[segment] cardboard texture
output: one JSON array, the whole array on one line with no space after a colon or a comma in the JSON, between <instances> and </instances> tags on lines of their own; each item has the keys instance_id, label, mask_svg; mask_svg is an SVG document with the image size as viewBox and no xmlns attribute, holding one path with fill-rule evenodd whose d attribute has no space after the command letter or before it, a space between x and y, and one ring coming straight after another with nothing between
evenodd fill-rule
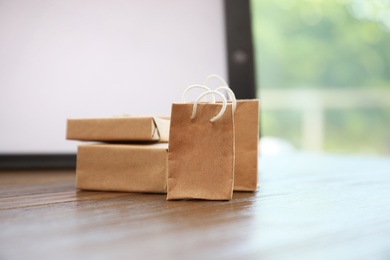
<instances>
[{"instance_id":1,"label":"cardboard texture","mask_svg":"<svg viewBox=\"0 0 390 260\"><path fill-rule=\"evenodd\" d=\"M76 187L79 189L88 190L111 191L158 193L166 193L168 145L166 142L159 144L142 144L144 145L112 144L80 145L78 148L76 178Z\"/></svg>"},{"instance_id":2,"label":"cardboard texture","mask_svg":"<svg viewBox=\"0 0 390 260\"><path fill-rule=\"evenodd\" d=\"M150 117L128 117L106 118L76 119L67 119L67 126L66 139L70 140L91 141L154 141L167 142L169 137L169 119L148 116Z\"/></svg>"},{"instance_id":3,"label":"cardboard texture","mask_svg":"<svg viewBox=\"0 0 390 260\"><path fill-rule=\"evenodd\" d=\"M221 118L211 124L210 119L217 115L221 109L222 104L217 104L199 103L195 119L191 119L193 104L185 103L176 104L174 103L172 107L168 161L168 175L167 200L182 199L230 200L232 198L234 171L234 131L232 107L229 103L225 112Z\"/></svg>"},{"instance_id":4,"label":"cardboard texture","mask_svg":"<svg viewBox=\"0 0 390 260\"><path fill-rule=\"evenodd\" d=\"M235 140L235 164L234 191L255 191L258 186L258 152L259 130L259 100L237 100L236 110L234 116Z\"/></svg>"}]
</instances>

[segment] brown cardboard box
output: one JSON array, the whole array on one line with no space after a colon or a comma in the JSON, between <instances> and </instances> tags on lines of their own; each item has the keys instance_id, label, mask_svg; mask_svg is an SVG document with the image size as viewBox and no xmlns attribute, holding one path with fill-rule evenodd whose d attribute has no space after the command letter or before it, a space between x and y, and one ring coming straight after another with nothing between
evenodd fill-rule
<instances>
[{"instance_id":1,"label":"brown cardboard box","mask_svg":"<svg viewBox=\"0 0 390 260\"><path fill-rule=\"evenodd\" d=\"M154 141L167 142L169 137L169 124L170 120L164 118L147 116L149 117L125 117L103 118L79 119L67 119L67 126L66 139L70 140L93 141Z\"/></svg>"},{"instance_id":2,"label":"brown cardboard box","mask_svg":"<svg viewBox=\"0 0 390 260\"><path fill-rule=\"evenodd\" d=\"M89 190L112 191L137 192L160 193L166 193L167 180L168 146L167 142L158 144L144 144L140 145L132 144L108 144L80 145L78 148L76 178L76 186L78 189Z\"/></svg>"}]
</instances>

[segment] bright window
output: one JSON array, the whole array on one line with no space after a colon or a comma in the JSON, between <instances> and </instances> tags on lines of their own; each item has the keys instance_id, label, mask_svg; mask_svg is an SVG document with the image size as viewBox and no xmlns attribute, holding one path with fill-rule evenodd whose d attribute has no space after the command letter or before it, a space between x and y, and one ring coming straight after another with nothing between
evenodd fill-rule
<instances>
[{"instance_id":1,"label":"bright window","mask_svg":"<svg viewBox=\"0 0 390 260\"><path fill-rule=\"evenodd\" d=\"M252 0L251 5L256 59L256 74L258 86L258 94L262 103L262 137L274 137L287 141L298 149L317 151L369 154L390 154L390 0L277 0L273 1L261 0Z\"/></svg>"}]
</instances>

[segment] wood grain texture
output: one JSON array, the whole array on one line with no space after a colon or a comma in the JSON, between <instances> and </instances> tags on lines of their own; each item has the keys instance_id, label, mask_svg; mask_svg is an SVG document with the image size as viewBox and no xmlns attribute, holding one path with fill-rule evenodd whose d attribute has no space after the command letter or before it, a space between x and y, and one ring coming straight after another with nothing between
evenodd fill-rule
<instances>
[{"instance_id":1,"label":"wood grain texture","mask_svg":"<svg viewBox=\"0 0 390 260\"><path fill-rule=\"evenodd\" d=\"M232 201L225 202L207 201L166 201L166 195L77 191L74 187L75 177L72 171L56 171L0 172L0 259L168 259L354 259L390 259L390 160L386 158L344 157L298 154L281 157L267 157L260 160L260 190L255 193L235 193Z\"/></svg>"}]
</instances>

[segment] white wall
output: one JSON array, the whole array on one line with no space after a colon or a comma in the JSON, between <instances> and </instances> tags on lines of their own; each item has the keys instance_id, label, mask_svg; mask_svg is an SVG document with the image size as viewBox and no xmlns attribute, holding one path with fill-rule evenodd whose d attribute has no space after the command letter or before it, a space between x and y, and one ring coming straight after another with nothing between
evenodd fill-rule
<instances>
[{"instance_id":1,"label":"white wall","mask_svg":"<svg viewBox=\"0 0 390 260\"><path fill-rule=\"evenodd\" d=\"M181 93L188 84L202 83L204 77L211 73L217 73L226 76L226 65L224 35L224 22L222 0L129 0L125 1L113 0L34 0L0 0L0 153L51 153L75 152L77 143L65 140L66 117L98 117L125 114L161 114L169 115L171 102L180 101Z\"/></svg>"}]
</instances>

